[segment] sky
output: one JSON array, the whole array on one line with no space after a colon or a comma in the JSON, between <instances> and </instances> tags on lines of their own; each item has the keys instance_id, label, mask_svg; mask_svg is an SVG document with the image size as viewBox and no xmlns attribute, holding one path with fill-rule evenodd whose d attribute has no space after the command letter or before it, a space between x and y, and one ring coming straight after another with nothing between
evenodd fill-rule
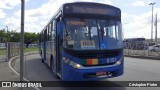
<instances>
[{"instance_id":1,"label":"sky","mask_svg":"<svg viewBox=\"0 0 160 90\"><path fill-rule=\"evenodd\" d=\"M80 1L95 2L112 5L117 7L121 9L122 17L122 21L123 37L126 38L139 38L143 37L146 38L151 38L151 27L152 11L152 6L148 4L152 2L156 3L153 7L154 8L153 13L153 18L155 23L155 14L157 14L158 20L158 38L160 38L160 0L25 0L25 24L24 28L25 32L33 32L37 33L41 31L55 13L58 9L63 3L73 2ZM21 0L0 0L0 29L4 29L7 30L7 25L9 31L15 31L20 32L20 27L21 7ZM155 26L153 26L153 39L155 36Z\"/></svg>"}]
</instances>

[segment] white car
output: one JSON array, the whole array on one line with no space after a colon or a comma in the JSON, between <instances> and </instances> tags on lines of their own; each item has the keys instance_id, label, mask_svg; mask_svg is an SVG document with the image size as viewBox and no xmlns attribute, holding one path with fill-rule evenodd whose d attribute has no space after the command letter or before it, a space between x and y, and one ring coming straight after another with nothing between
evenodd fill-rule
<instances>
[{"instance_id":1,"label":"white car","mask_svg":"<svg viewBox=\"0 0 160 90\"><path fill-rule=\"evenodd\" d=\"M149 47L149 51L154 52L160 52L160 44L156 44L158 45L154 45Z\"/></svg>"}]
</instances>

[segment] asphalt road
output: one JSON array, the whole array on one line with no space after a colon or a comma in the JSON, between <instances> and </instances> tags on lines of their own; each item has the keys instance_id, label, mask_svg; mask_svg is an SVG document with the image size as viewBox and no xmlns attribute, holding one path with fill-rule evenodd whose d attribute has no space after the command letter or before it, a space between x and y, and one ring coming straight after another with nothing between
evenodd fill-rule
<instances>
[{"instance_id":1,"label":"asphalt road","mask_svg":"<svg viewBox=\"0 0 160 90\"><path fill-rule=\"evenodd\" d=\"M106 81L110 81L114 83L116 83L113 81L160 81L160 60L142 59L137 58L133 58L125 57L124 70L124 75L115 78L105 79ZM31 81L56 81L59 79L56 79L51 71L45 64L41 63L41 59L39 55L38 54L34 54L25 57L25 63L24 76ZM39 88L42 90L71 90L69 89L78 90L98 90L160 90L160 88L158 87L94 87L96 88L90 87L73 87L68 88L64 87L51 87L49 88ZM15 70L19 72L19 59L18 59L14 61L14 66Z\"/></svg>"}]
</instances>

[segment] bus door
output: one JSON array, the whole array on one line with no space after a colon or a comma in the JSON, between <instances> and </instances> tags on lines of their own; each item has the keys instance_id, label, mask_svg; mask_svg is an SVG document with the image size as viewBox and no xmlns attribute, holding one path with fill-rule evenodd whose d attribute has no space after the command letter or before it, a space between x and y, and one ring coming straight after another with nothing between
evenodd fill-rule
<instances>
[{"instance_id":1,"label":"bus door","mask_svg":"<svg viewBox=\"0 0 160 90\"><path fill-rule=\"evenodd\" d=\"M43 52L44 54L43 53L44 57L43 55L45 63L46 61L46 37L47 39L46 35L47 33L45 28L44 32L43 36L44 34L43 38L44 36L43 47Z\"/></svg>"},{"instance_id":2,"label":"bus door","mask_svg":"<svg viewBox=\"0 0 160 90\"><path fill-rule=\"evenodd\" d=\"M43 59L43 53L44 55L43 50L44 50L43 47L43 31L41 34L41 38L39 39L41 39L39 43L40 43L40 54Z\"/></svg>"},{"instance_id":3,"label":"bus door","mask_svg":"<svg viewBox=\"0 0 160 90\"><path fill-rule=\"evenodd\" d=\"M56 41L57 41L56 44L57 48L56 49L56 59L57 57L56 62L57 62L56 65L56 69L57 73L61 75L61 67L62 53L62 48L63 42L62 44L63 34L63 23L61 22L57 22L57 34L56 38L57 36Z\"/></svg>"},{"instance_id":4,"label":"bus door","mask_svg":"<svg viewBox=\"0 0 160 90\"><path fill-rule=\"evenodd\" d=\"M46 33L47 31L46 38L46 62L48 65L49 67L50 65L50 48L49 35L49 27L47 25Z\"/></svg>"}]
</instances>

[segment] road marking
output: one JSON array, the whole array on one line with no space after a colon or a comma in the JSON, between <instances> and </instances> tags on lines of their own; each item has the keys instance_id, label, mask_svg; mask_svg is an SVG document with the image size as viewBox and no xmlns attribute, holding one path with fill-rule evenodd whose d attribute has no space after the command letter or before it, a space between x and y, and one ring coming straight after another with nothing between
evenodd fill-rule
<instances>
[{"instance_id":1,"label":"road marking","mask_svg":"<svg viewBox=\"0 0 160 90\"><path fill-rule=\"evenodd\" d=\"M11 58L8 63L9 67L13 72L19 76L21 75L16 71L16 70L12 68L11 63L14 59L19 58L19 56L14 56L16 57ZM26 81L30 81L24 77L22 78ZM33 89L40 90L40 89L36 87L32 87L35 88Z\"/></svg>"}]
</instances>

